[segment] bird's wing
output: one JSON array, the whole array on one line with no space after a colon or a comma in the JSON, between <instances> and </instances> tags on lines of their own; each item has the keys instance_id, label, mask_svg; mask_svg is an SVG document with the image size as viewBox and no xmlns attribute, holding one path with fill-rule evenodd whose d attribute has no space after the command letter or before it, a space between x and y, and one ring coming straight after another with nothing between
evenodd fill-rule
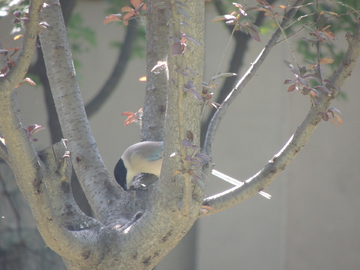
<instances>
[{"instance_id":1,"label":"bird's wing","mask_svg":"<svg viewBox=\"0 0 360 270\"><path fill-rule=\"evenodd\" d=\"M149 150L148 154L146 158L147 160L152 161L160 159L163 157L163 143L161 142L157 143L149 146Z\"/></svg>"}]
</instances>

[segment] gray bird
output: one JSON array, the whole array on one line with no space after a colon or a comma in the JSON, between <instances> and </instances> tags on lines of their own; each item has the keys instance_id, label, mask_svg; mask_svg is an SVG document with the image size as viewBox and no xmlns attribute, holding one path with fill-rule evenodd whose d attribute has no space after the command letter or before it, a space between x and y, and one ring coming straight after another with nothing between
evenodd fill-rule
<instances>
[{"instance_id":1,"label":"gray bird","mask_svg":"<svg viewBox=\"0 0 360 270\"><path fill-rule=\"evenodd\" d=\"M148 173L153 174L159 177L161 170L162 162L163 142L145 141L134 144L127 148L116 165L114 171L114 175L116 180L123 189L128 190L133 183L133 179L137 174L142 173Z\"/></svg>"},{"instance_id":2,"label":"gray bird","mask_svg":"<svg viewBox=\"0 0 360 270\"><path fill-rule=\"evenodd\" d=\"M133 179L137 174L142 173L148 173L153 174L159 177L161 170L163 158L163 141L145 141L134 144L127 148L120 159L116 165L114 170L114 174L115 178L118 183L124 190L128 190L133 183ZM236 186L242 186L244 183L218 171L213 169L212 172L213 175L229 183ZM268 194L260 190L259 194L269 199L272 197Z\"/></svg>"}]
</instances>

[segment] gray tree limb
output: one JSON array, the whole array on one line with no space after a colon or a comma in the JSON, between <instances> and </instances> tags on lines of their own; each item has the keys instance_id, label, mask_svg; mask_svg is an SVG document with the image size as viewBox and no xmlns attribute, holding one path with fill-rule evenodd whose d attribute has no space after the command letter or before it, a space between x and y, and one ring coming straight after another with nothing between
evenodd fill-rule
<instances>
[{"instance_id":1,"label":"gray tree limb","mask_svg":"<svg viewBox=\"0 0 360 270\"><path fill-rule=\"evenodd\" d=\"M121 188L117 185L106 169L98 151L97 147L89 126L74 69L66 33L66 28L62 17L61 8L57 0L48 2L48 6L44 8L43 15L44 20L52 26L51 30L40 32L40 38L50 84L62 131L64 136L68 141L68 147L71 153L71 160L80 183L95 214L100 220L104 221L112 217L108 210L107 200L117 200L118 194ZM112 187L109 189L103 188L107 186Z\"/></svg>"},{"instance_id":2,"label":"gray tree limb","mask_svg":"<svg viewBox=\"0 0 360 270\"><path fill-rule=\"evenodd\" d=\"M269 54L272 48L275 46L276 42L282 33L282 29L278 28L257 58L248 70L244 75L238 82L234 88L223 102L214 115L209 125L205 139L203 152L209 156L211 156L211 150L212 146L218 126L227 109L232 102L256 73L256 72ZM299 7L303 0L298 0L294 2L292 7L285 15L283 20L281 24L281 28L284 29L290 22L293 17L296 13Z\"/></svg>"},{"instance_id":3,"label":"gray tree limb","mask_svg":"<svg viewBox=\"0 0 360 270\"><path fill-rule=\"evenodd\" d=\"M168 9L160 9L156 8L157 1L150 1L147 5L147 21L146 25L148 34L149 31L153 33L152 35L147 35L146 41L147 41L146 47L147 49L146 55L147 67L147 79L145 97L143 111L142 129L141 140L159 141L164 139L164 127L168 88L169 77L169 73L167 61L168 56L169 40L163 37L169 37L169 29L168 22L171 17Z\"/></svg>"}]
</instances>

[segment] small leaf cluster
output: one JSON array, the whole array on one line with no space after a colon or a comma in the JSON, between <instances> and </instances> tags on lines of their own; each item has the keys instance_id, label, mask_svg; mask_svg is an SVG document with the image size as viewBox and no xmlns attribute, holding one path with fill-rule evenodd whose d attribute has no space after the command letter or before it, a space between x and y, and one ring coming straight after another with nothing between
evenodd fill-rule
<instances>
[{"instance_id":1,"label":"small leaf cluster","mask_svg":"<svg viewBox=\"0 0 360 270\"><path fill-rule=\"evenodd\" d=\"M173 56L177 56L183 54L188 46L187 45L185 42L188 40L192 41L194 44L199 45L200 45L196 40L188 35L181 31L180 35L182 36L179 38L175 37L171 38L173 39L175 43L172 46L172 54Z\"/></svg>"},{"instance_id":2,"label":"small leaf cluster","mask_svg":"<svg viewBox=\"0 0 360 270\"><path fill-rule=\"evenodd\" d=\"M315 1L306 1L303 6L297 13L298 18L296 21L301 23L302 28L310 29L311 38L302 38L297 43L297 51L302 54L304 59L313 59L317 57L317 52L312 45L318 40L322 39L329 44L326 48L326 54L333 59L336 67L340 62L344 53L343 49L336 47L335 43L330 45L330 40L335 40L334 35L342 34L346 31L354 32L357 18L360 16L360 1L356 0L343 0L341 1L321 1L318 2L318 11L315 7ZM311 29L310 26L317 24L317 29L315 30ZM287 31L294 31L294 24ZM331 32L327 30L331 26ZM324 51L323 49L321 57L323 57Z\"/></svg>"},{"instance_id":3,"label":"small leaf cluster","mask_svg":"<svg viewBox=\"0 0 360 270\"><path fill-rule=\"evenodd\" d=\"M129 117L122 122L127 126L131 123L133 122L137 123L141 125L143 113L143 108L140 108L136 113L128 111L125 112L120 115L123 115Z\"/></svg>"},{"instance_id":4,"label":"small leaf cluster","mask_svg":"<svg viewBox=\"0 0 360 270\"><path fill-rule=\"evenodd\" d=\"M332 93L327 87L323 85L323 82L329 83L328 84L339 93L340 89L327 80L322 80L321 76L318 72L318 67L320 63L333 63L332 59L326 58L322 58L318 64L314 64L308 69L304 66L296 68L288 61L284 60L284 62L289 69L295 77L295 79L289 80L290 79L285 80L284 84L291 84L287 91L291 92L295 90L299 92L304 95L310 95L317 106L318 102L319 95L318 89L328 95L332 95ZM318 85L314 86L310 83L310 80L320 83Z\"/></svg>"},{"instance_id":5,"label":"small leaf cluster","mask_svg":"<svg viewBox=\"0 0 360 270\"><path fill-rule=\"evenodd\" d=\"M176 174L182 172L180 173L184 174L186 173L194 177L195 182L200 186L200 188L204 190L205 188L205 184L201 177L203 174L201 168L202 170L202 165L204 161L209 162L210 161L210 157L203 153L199 152L198 152L201 148L193 143L193 134L192 132L188 130L186 135L186 139L182 139L182 147L183 147L192 151L186 151L191 153L186 155L185 161L187 161L190 165L190 169L185 171L186 170L180 171L176 171ZM175 153L171 156L173 156L177 154L181 155L179 150L178 153Z\"/></svg>"},{"instance_id":6,"label":"small leaf cluster","mask_svg":"<svg viewBox=\"0 0 360 270\"><path fill-rule=\"evenodd\" d=\"M19 51L20 47L8 47L8 44L11 42L9 41L3 45L3 49L0 49L0 57L4 57L6 61L6 65L0 71L0 77L4 77L9 70L15 66L15 60L13 59L15 54ZM12 53L10 54L8 53L12 51Z\"/></svg>"},{"instance_id":7,"label":"small leaf cluster","mask_svg":"<svg viewBox=\"0 0 360 270\"><path fill-rule=\"evenodd\" d=\"M260 42L261 40L259 34L260 31L258 26L254 24L252 20L248 14L249 11L254 10L260 11L265 13L265 16L269 16L275 19L275 18L281 16L273 9L278 8L285 9L286 7L282 5L275 6L269 5L267 1L263 0L256 0L260 5L251 7L245 9L241 4L237 3L231 3L238 8L238 11L235 11L230 14L227 14L220 16L215 17L211 22L220 21L224 21L228 25L234 25L234 31L238 31L240 30L246 33L251 35L256 41Z\"/></svg>"},{"instance_id":8,"label":"small leaf cluster","mask_svg":"<svg viewBox=\"0 0 360 270\"><path fill-rule=\"evenodd\" d=\"M315 30L305 25L303 26L309 30L310 30L310 38L304 37L303 38L305 41L312 45L323 42L327 42L328 45L331 45L331 40L335 40L335 36L333 32L329 31L328 28L332 25L328 25L324 27L321 27Z\"/></svg>"},{"instance_id":9,"label":"small leaf cluster","mask_svg":"<svg viewBox=\"0 0 360 270\"><path fill-rule=\"evenodd\" d=\"M37 139L32 136L39 131L43 130L46 128L36 124L32 124L27 127L28 128L23 128L24 131L29 139L30 139L34 142L35 142L39 141Z\"/></svg>"},{"instance_id":10,"label":"small leaf cluster","mask_svg":"<svg viewBox=\"0 0 360 270\"><path fill-rule=\"evenodd\" d=\"M338 127L340 128L340 124L343 122L339 115L337 113L341 114L341 113L338 109L334 108L329 108L326 112L320 113L322 120L327 121L329 120Z\"/></svg>"},{"instance_id":11,"label":"small leaf cluster","mask_svg":"<svg viewBox=\"0 0 360 270\"><path fill-rule=\"evenodd\" d=\"M123 25L128 25L128 21L135 18L140 16L140 10L146 10L146 3L142 2L145 0L130 0L131 3L134 8L127 6L125 6L121 8L121 12L126 13L123 17L122 14L111 14L107 16L103 22L105 24L106 24L113 21L121 21L125 24Z\"/></svg>"},{"instance_id":12,"label":"small leaf cluster","mask_svg":"<svg viewBox=\"0 0 360 270\"><path fill-rule=\"evenodd\" d=\"M211 78L209 82L210 83L203 82L203 84L202 95L201 95L204 102L210 109L214 107L215 108L217 108L221 105L215 102L211 102L211 99L213 95L213 93L214 92L210 91L218 85L213 83L216 79L225 78L238 75L235 73L219 73Z\"/></svg>"}]
</instances>

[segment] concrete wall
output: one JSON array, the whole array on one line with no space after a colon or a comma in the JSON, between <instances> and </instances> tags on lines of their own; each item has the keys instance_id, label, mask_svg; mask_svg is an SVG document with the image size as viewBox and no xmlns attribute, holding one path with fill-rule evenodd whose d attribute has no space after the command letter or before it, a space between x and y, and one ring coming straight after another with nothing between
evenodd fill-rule
<instances>
[{"instance_id":1,"label":"concrete wall","mask_svg":"<svg viewBox=\"0 0 360 270\"><path fill-rule=\"evenodd\" d=\"M358 194L360 190L360 134L359 105L360 101L359 80L359 65L342 90L346 92L347 100L336 100L332 105L341 111L344 122L339 129L329 122L322 122L305 148L285 171L266 191L273 195L270 201L258 195L222 213L200 219L198 226L198 242L196 248L198 269L291 269L358 269L360 265L360 198ZM283 60L292 60L286 44L281 42L273 51L255 77L229 109L216 136L213 159L217 169L240 180L246 179L261 169L281 148L293 133L311 105L307 96L286 92L287 86L282 83L292 75L283 64ZM135 124L125 127L121 113L125 111L137 111L143 104L145 84L137 80L145 74L145 59L137 59L131 62L117 91L102 110L90 120L92 130L103 158L109 170L112 171L118 159L126 147L138 141L140 137L140 130ZM79 56L84 67L77 71L81 76L81 89L85 103L92 97L105 81L114 63L116 51L109 46L109 42L122 40L125 30L114 23L103 25L102 21L106 14L106 5L101 2L84 1L79 3L76 10L84 15L85 24L97 31L98 47ZM209 23L216 14L208 3L206 27L206 81L214 74L228 40L227 31L218 23ZM36 123L46 127L46 118L41 89L26 86L18 87L19 100L25 124ZM187 269L180 266L188 261L188 255L173 250L169 257L177 257L175 264L166 258L157 269ZM217 178L210 177L205 195L211 195L231 187ZM259 43L253 41L245 61L247 68L256 57L269 37L261 37L263 41ZM49 145L47 134L41 131L37 145L40 150ZM2 42L8 29L1 19ZM226 71L230 49L220 71Z\"/></svg>"}]
</instances>

